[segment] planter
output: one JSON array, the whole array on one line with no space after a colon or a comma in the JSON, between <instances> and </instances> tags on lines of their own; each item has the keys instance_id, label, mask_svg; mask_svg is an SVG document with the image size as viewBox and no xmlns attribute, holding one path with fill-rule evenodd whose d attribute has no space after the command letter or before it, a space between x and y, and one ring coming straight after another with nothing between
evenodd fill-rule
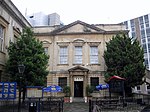
<instances>
[{"instance_id":1,"label":"planter","mask_svg":"<svg viewBox=\"0 0 150 112\"><path fill-rule=\"evenodd\" d=\"M64 102L70 102L70 97L64 97Z\"/></svg>"},{"instance_id":2,"label":"planter","mask_svg":"<svg viewBox=\"0 0 150 112\"><path fill-rule=\"evenodd\" d=\"M87 98L87 102L90 102L88 101L92 99L92 96L88 96Z\"/></svg>"}]
</instances>

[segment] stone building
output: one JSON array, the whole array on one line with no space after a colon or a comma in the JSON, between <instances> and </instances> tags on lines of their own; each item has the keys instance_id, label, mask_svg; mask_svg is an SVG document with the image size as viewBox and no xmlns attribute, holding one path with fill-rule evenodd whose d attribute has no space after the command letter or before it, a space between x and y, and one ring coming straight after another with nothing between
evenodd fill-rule
<instances>
[{"instance_id":1,"label":"stone building","mask_svg":"<svg viewBox=\"0 0 150 112\"><path fill-rule=\"evenodd\" d=\"M49 72L49 74L47 77L47 86L52 85L59 85L63 87L67 85L71 87L71 97L86 97L86 86L89 85L95 86L101 83L103 84L104 82L104 73L106 70L105 62L103 57L104 51L106 48L106 42L107 42L115 35L120 32L125 32L125 28L123 24L101 24L91 25L81 21L76 21L72 23L64 26L54 27L37 27L33 28L36 38L43 42L45 50L46 53L50 56L48 68Z\"/></svg>"},{"instance_id":2,"label":"stone building","mask_svg":"<svg viewBox=\"0 0 150 112\"><path fill-rule=\"evenodd\" d=\"M125 28L123 24L101 24L91 25L81 21L76 21L72 23L64 26L58 25L60 26L44 26L34 27L33 29L36 38L43 42L44 47L45 51L50 57L48 66L49 74L47 77L47 86L52 85L59 85L63 87L67 85L71 87L71 97L86 97L86 89L87 85L91 85L95 86L100 83L104 83L104 73L106 69L105 63L103 57L104 51L106 48L106 43L115 35L120 32L126 32ZM9 46L9 42L15 42L21 33L23 28L27 26L33 28L10 0L0 0L0 82L4 79L2 74L3 74L5 63L8 57L7 52L7 47Z\"/></svg>"},{"instance_id":3,"label":"stone building","mask_svg":"<svg viewBox=\"0 0 150 112\"><path fill-rule=\"evenodd\" d=\"M19 37L19 36L22 31L22 29L26 27L26 26L31 27L31 26L25 18L16 7L10 0L0 0L0 81L5 79L3 74L4 74L4 67L6 62L7 56L8 58L7 52L7 48L9 45L10 40L11 42L15 42L17 37Z\"/></svg>"}]
</instances>

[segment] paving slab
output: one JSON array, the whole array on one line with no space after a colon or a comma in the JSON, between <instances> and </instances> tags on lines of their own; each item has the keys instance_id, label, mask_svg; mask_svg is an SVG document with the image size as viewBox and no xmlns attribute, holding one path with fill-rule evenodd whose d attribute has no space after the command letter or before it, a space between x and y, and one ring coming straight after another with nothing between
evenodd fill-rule
<instances>
[{"instance_id":1,"label":"paving slab","mask_svg":"<svg viewBox=\"0 0 150 112\"><path fill-rule=\"evenodd\" d=\"M64 112L89 112L89 104L88 103L80 102L73 102L71 103L64 103Z\"/></svg>"}]
</instances>

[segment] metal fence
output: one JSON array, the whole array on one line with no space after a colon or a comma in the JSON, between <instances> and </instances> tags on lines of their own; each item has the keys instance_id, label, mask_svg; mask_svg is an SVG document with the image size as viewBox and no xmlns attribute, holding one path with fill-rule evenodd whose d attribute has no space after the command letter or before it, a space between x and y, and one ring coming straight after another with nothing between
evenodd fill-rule
<instances>
[{"instance_id":1,"label":"metal fence","mask_svg":"<svg viewBox=\"0 0 150 112\"><path fill-rule=\"evenodd\" d=\"M34 98L26 99L25 102L21 103L20 108L20 112L63 112L63 103L64 101L62 97L48 97L46 98ZM0 112L19 112L18 109L18 101L16 100L0 100Z\"/></svg>"},{"instance_id":2,"label":"metal fence","mask_svg":"<svg viewBox=\"0 0 150 112\"><path fill-rule=\"evenodd\" d=\"M105 98L101 97L97 98L92 98L89 102L89 112L131 112L135 111L139 112L140 111L145 107L150 104L150 95L140 94L134 94L133 97L128 97L124 98L120 97L116 98Z\"/></svg>"}]
</instances>

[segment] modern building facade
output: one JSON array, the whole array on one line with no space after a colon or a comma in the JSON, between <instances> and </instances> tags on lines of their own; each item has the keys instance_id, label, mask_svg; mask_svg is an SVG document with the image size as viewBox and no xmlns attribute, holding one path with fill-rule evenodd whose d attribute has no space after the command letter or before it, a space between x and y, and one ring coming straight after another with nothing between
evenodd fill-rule
<instances>
[{"instance_id":1,"label":"modern building facade","mask_svg":"<svg viewBox=\"0 0 150 112\"><path fill-rule=\"evenodd\" d=\"M35 13L27 16L27 20L30 22L33 27L40 26L56 26L61 24L60 17L57 13L47 14L49 15L47 15L42 12L37 12L39 13Z\"/></svg>"},{"instance_id":2,"label":"modern building facade","mask_svg":"<svg viewBox=\"0 0 150 112\"><path fill-rule=\"evenodd\" d=\"M149 74L150 66L150 14L148 14L141 16L124 22L123 22L125 25L127 30L129 30L129 38L130 36L133 40L136 39L139 41L144 50L144 56L146 68L147 69L145 79L146 83L143 84L138 86L133 89L133 92L140 93L145 93L145 94L149 93L150 89L150 85L147 83L150 83L150 78Z\"/></svg>"},{"instance_id":3,"label":"modern building facade","mask_svg":"<svg viewBox=\"0 0 150 112\"><path fill-rule=\"evenodd\" d=\"M105 65L104 58L103 59L104 50L106 50L106 42L107 42L115 35L120 32L126 32L125 28L123 24L103 24L91 25L81 21L76 21L72 23L64 26L55 28L56 27L37 27L33 28L36 38L43 42L44 48L45 48L45 52L50 56L48 70L49 70L49 74L47 77L47 86L52 85L59 85L63 87L67 85L71 87L71 97L86 97L86 89L87 85L89 85L96 86L96 85L105 83L104 80L104 73L107 69Z\"/></svg>"},{"instance_id":4,"label":"modern building facade","mask_svg":"<svg viewBox=\"0 0 150 112\"><path fill-rule=\"evenodd\" d=\"M130 20L124 22L125 26L126 24L126 30L127 28L130 32L129 33L129 35L131 38L139 40L140 43L144 50L144 54L145 64L147 69L150 70L150 14L146 14L148 15L144 15Z\"/></svg>"},{"instance_id":5,"label":"modern building facade","mask_svg":"<svg viewBox=\"0 0 150 112\"><path fill-rule=\"evenodd\" d=\"M57 13L51 13L53 14L49 14L48 17L48 25L51 26L56 26L61 24L60 17Z\"/></svg>"},{"instance_id":6,"label":"modern building facade","mask_svg":"<svg viewBox=\"0 0 150 112\"><path fill-rule=\"evenodd\" d=\"M6 76L2 74L4 74L4 69L6 61L8 57L7 50L8 45L9 47L9 42L12 41L10 42L15 42L16 40L19 36L22 31L22 29L26 27L26 26L31 27L31 26L27 20L25 18L15 6L10 0L0 0L0 81L4 81L5 77L3 76ZM7 78L6 79L7 81Z\"/></svg>"},{"instance_id":7,"label":"modern building facade","mask_svg":"<svg viewBox=\"0 0 150 112\"><path fill-rule=\"evenodd\" d=\"M42 12L37 12L39 13L30 14L32 15L27 16L27 19L33 27L38 26L47 26L48 24L48 16Z\"/></svg>"}]
</instances>

